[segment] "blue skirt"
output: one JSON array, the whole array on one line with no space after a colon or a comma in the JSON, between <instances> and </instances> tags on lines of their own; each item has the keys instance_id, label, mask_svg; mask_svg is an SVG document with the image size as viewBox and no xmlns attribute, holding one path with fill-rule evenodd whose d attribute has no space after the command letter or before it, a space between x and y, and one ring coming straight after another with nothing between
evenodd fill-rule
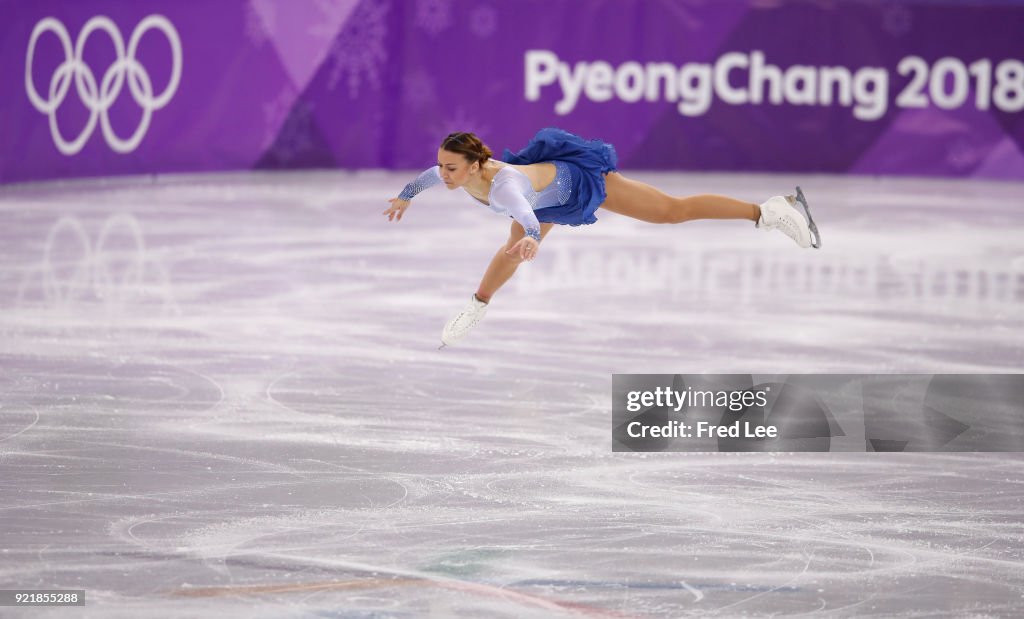
<instances>
[{"instance_id":1,"label":"blue skirt","mask_svg":"<svg viewBox=\"0 0 1024 619\"><path fill-rule=\"evenodd\" d=\"M536 210L535 214L540 222L545 222L577 226L597 222L594 213L606 199L605 174L617 170L617 156L614 146L599 140L587 140L569 132L556 128L546 128L540 130L523 149L516 154L506 149L502 157L503 162L518 165L525 165L542 162L561 161L570 165L573 182L572 196L566 204Z\"/></svg>"}]
</instances>

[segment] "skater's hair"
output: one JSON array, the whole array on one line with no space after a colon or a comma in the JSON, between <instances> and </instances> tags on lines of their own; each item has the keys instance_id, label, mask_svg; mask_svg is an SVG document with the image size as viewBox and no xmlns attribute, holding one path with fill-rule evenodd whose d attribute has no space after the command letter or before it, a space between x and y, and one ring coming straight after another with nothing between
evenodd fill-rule
<instances>
[{"instance_id":1,"label":"skater's hair","mask_svg":"<svg viewBox=\"0 0 1024 619\"><path fill-rule=\"evenodd\" d=\"M482 165L492 156L492 152L475 134L467 132L456 132L448 135L443 141L440 148L447 151L463 155L471 166L474 162L478 162Z\"/></svg>"}]
</instances>

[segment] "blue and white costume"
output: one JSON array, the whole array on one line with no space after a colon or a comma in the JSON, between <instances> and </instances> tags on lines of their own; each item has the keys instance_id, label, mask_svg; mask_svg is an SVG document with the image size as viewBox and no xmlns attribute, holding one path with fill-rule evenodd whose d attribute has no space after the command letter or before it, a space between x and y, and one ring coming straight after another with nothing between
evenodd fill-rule
<instances>
[{"instance_id":1,"label":"blue and white costume","mask_svg":"<svg viewBox=\"0 0 1024 619\"><path fill-rule=\"evenodd\" d=\"M616 169L617 156L613 146L598 140L587 140L558 128L548 128L540 130L525 148L514 154L507 149L501 159L507 163L521 165L543 162L554 163L556 170L555 180L539 191L534 191L529 177L512 167L503 167L494 175L486 204L494 212L509 216L522 225L528 236L540 241L540 223L556 223L573 226L591 224L597 221L594 213L606 198L604 175ZM409 201L423 190L442 183L439 168L435 166L425 171L405 187L398 198Z\"/></svg>"}]
</instances>

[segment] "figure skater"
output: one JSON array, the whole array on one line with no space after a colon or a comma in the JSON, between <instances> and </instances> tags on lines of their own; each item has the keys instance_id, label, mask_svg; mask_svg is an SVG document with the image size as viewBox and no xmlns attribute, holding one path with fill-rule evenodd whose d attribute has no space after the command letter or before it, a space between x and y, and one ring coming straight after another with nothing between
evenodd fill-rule
<instances>
[{"instance_id":1,"label":"figure skater","mask_svg":"<svg viewBox=\"0 0 1024 619\"><path fill-rule=\"evenodd\" d=\"M491 159L492 151L473 133L458 132L448 135L437 150L437 165L423 172L396 197L388 201L392 204L384 213L390 221L400 221L411 200L424 189L443 183L450 191L460 188L492 211L512 218L510 236L493 258L468 306L447 324L442 333L442 347L460 341L484 316L491 298L514 273L521 262L534 260L543 240L555 224L576 226L596 223L595 211L602 209L651 223L679 223L701 219L746 219L754 222L757 228L781 231L803 248L820 246L820 238L799 187L796 196L775 196L760 205L718 195L670 196L653 187L618 174L615 147L599 140L587 140L558 128L541 129L519 154L506 150L500 162ZM804 215L793 207L798 203L804 207Z\"/></svg>"}]
</instances>

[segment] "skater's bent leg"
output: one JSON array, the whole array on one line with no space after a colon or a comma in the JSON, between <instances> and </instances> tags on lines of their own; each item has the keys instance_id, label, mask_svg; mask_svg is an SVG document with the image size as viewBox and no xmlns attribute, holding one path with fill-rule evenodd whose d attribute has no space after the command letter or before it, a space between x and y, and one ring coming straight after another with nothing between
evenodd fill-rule
<instances>
[{"instance_id":1,"label":"skater's bent leg","mask_svg":"<svg viewBox=\"0 0 1024 619\"><path fill-rule=\"evenodd\" d=\"M504 253L525 235L525 229L517 222L513 222L508 240L497 252L490 263L479 285L476 295L481 301L488 302L500 287L511 278L522 260L518 255L512 256ZM553 223L541 223L541 242L554 225Z\"/></svg>"},{"instance_id":2,"label":"skater's bent leg","mask_svg":"<svg viewBox=\"0 0 1024 619\"><path fill-rule=\"evenodd\" d=\"M627 178L613 171L605 176L607 197L601 208L636 219L653 223L678 223L700 219L742 219L757 221L760 215L759 205L720 195L705 194L682 197L671 196L647 184Z\"/></svg>"},{"instance_id":3,"label":"skater's bent leg","mask_svg":"<svg viewBox=\"0 0 1024 619\"><path fill-rule=\"evenodd\" d=\"M484 302L489 302L494 293L513 275L521 260L518 256L510 256L506 255L507 245L502 245L491 261L478 287L476 294L477 298Z\"/></svg>"}]
</instances>

